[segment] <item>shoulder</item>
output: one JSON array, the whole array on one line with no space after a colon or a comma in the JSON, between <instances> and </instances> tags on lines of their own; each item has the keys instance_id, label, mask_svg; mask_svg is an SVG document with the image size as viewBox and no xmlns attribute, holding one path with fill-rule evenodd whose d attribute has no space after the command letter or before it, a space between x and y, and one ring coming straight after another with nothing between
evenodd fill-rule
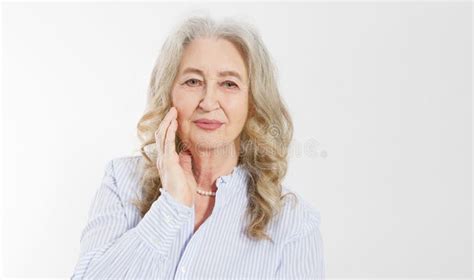
<instances>
[{"instance_id":1,"label":"shoulder","mask_svg":"<svg viewBox=\"0 0 474 280\"><path fill-rule=\"evenodd\" d=\"M280 212L276 217L275 224L279 232L280 241L284 243L290 242L305 236L309 234L320 227L321 223L321 216L320 209L315 206L300 194L284 184L282 190L282 194L285 196L283 200L283 206Z\"/></svg>"},{"instance_id":2,"label":"shoulder","mask_svg":"<svg viewBox=\"0 0 474 280\"><path fill-rule=\"evenodd\" d=\"M113 174L113 177L118 181L125 179L130 176L136 176L141 169L141 167L143 160L141 155L136 156L124 156L112 158L106 161L106 169L107 173Z\"/></svg>"},{"instance_id":3,"label":"shoulder","mask_svg":"<svg viewBox=\"0 0 474 280\"><path fill-rule=\"evenodd\" d=\"M140 176L142 172L142 168L141 168L143 160L141 155L136 156L127 156L117 157L110 159L106 162L106 172L110 174L114 180L117 190L120 196L124 199L129 199L133 197L131 196L137 195L140 182Z\"/></svg>"},{"instance_id":4,"label":"shoulder","mask_svg":"<svg viewBox=\"0 0 474 280\"><path fill-rule=\"evenodd\" d=\"M108 170L111 170L113 175L117 182L125 181L137 177L140 173L143 160L142 155L136 156L128 156L116 157L109 160L106 165Z\"/></svg>"},{"instance_id":5,"label":"shoulder","mask_svg":"<svg viewBox=\"0 0 474 280\"><path fill-rule=\"evenodd\" d=\"M107 161L106 165L110 168L110 165L114 170L115 174L117 174L117 170L119 173L120 171L132 168L132 169L136 169L141 162L142 161L142 157L143 156L140 155L136 156L124 156L112 158Z\"/></svg>"}]
</instances>

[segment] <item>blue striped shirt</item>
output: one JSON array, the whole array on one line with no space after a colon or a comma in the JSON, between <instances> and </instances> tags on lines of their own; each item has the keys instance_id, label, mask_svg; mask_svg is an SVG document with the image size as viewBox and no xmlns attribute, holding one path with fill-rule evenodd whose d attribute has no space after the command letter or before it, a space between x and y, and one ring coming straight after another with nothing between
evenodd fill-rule
<instances>
[{"instance_id":1,"label":"blue striped shirt","mask_svg":"<svg viewBox=\"0 0 474 280\"><path fill-rule=\"evenodd\" d=\"M248 203L247 194L248 172L240 165L236 166L231 173L217 178L217 192L212 213L194 233L195 209L179 202L161 187L162 193L142 219L138 209L129 201L140 196L139 177L142 161L141 156L118 157L107 162L102 182L96 193L88 214L88 220L80 238L80 254L71 279L209 279L248 278L257 279L270 278L299 279L325 279L325 263L322 238L320 230L320 213L318 208L314 208L297 193L298 201L296 205L293 198L286 200L284 208L276 218L269 223L266 231L273 239L274 243L267 240L257 241L248 239L244 233L246 222L244 213ZM291 190L283 185L283 194Z\"/></svg>"}]
</instances>

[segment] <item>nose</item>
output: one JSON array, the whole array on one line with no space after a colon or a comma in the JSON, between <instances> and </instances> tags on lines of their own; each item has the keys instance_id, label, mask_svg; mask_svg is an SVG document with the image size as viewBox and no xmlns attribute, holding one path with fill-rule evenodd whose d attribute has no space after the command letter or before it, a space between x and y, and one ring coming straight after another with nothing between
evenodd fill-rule
<instances>
[{"instance_id":1,"label":"nose","mask_svg":"<svg viewBox=\"0 0 474 280\"><path fill-rule=\"evenodd\" d=\"M218 99L218 93L216 89L212 86L206 84L203 97L199 104L199 106L202 110L207 111L211 111L215 110L219 108Z\"/></svg>"}]
</instances>

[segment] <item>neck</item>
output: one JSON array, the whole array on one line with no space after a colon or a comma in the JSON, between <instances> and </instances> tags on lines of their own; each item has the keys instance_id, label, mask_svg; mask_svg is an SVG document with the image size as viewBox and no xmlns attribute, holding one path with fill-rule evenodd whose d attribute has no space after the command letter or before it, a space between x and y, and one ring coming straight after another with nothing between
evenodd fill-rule
<instances>
[{"instance_id":1,"label":"neck","mask_svg":"<svg viewBox=\"0 0 474 280\"><path fill-rule=\"evenodd\" d=\"M216 191L217 188L216 183L217 178L221 176L230 174L234 168L238 163L238 158L240 147L240 143L237 141L227 145L213 149L198 149L200 148L191 149L193 170L196 181L199 188L205 191Z\"/></svg>"}]
</instances>

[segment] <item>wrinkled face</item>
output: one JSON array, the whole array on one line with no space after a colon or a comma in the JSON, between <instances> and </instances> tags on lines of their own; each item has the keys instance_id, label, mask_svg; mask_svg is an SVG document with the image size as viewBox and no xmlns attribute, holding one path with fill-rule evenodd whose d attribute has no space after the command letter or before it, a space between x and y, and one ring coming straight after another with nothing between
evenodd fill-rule
<instances>
[{"instance_id":1,"label":"wrinkled face","mask_svg":"<svg viewBox=\"0 0 474 280\"><path fill-rule=\"evenodd\" d=\"M232 143L238 139L246 120L249 106L247 71L242 55L233 43L224 39L197 38L190 43L183 52L179 69L172 90L172 102L178 113L178 135L182 141L200 149L213 149ZM222 124L207 124L209 120Z\"/></svg>"}]
</instances>

